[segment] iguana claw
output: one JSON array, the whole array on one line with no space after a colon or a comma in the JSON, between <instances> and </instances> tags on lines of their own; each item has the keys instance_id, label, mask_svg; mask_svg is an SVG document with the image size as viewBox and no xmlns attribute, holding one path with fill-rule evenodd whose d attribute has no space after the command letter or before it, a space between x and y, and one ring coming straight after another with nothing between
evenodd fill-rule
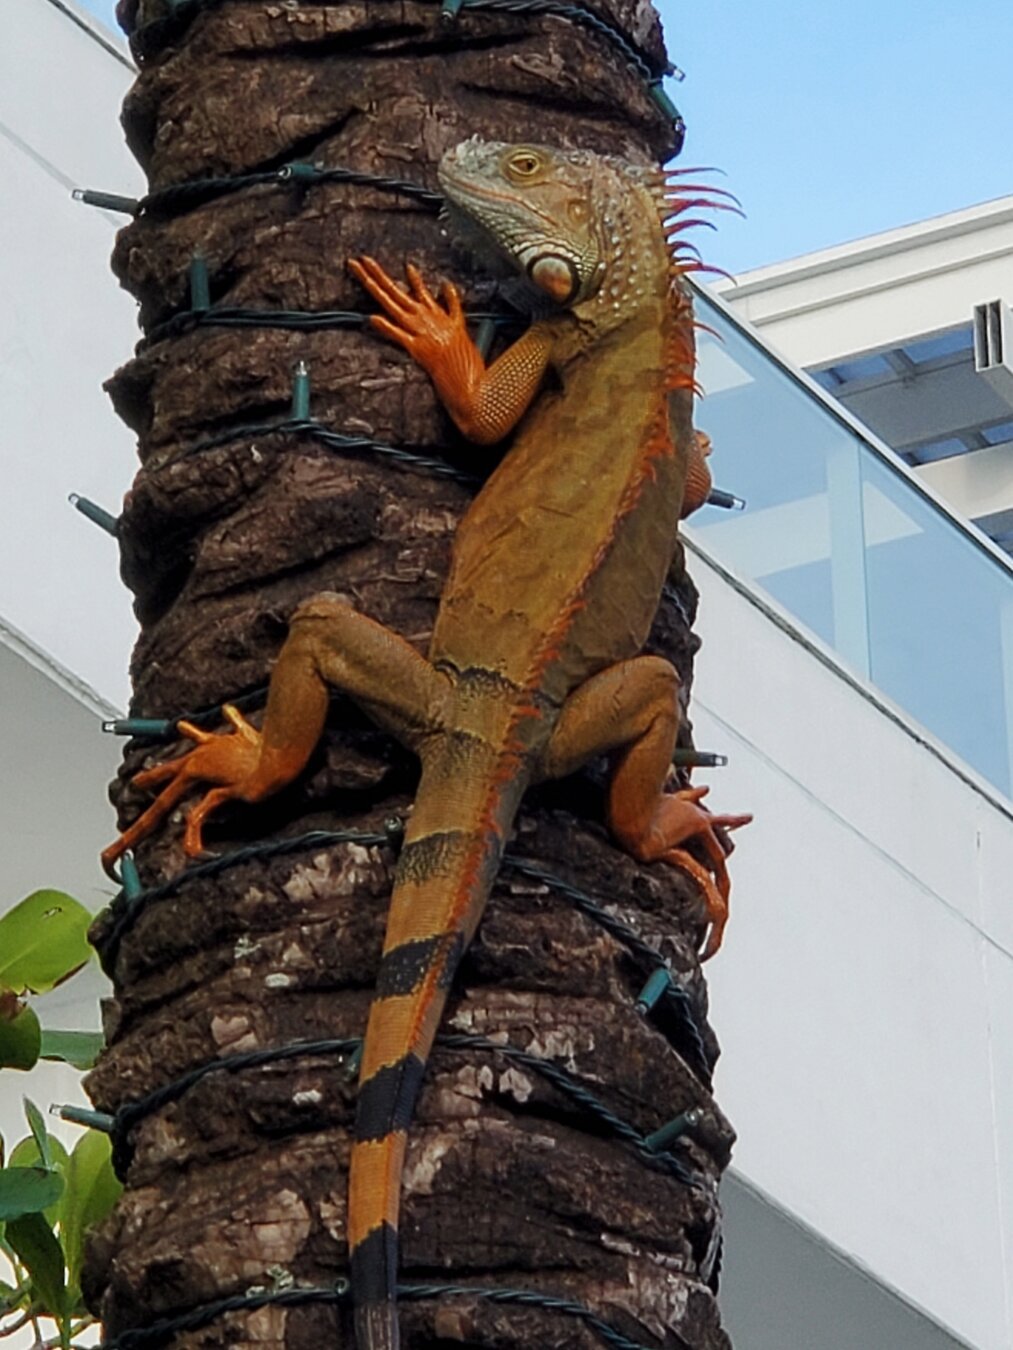
<instances>
[{"instance_id":1,"label":"iguana claw","mask_svg":"<svg viewBox=\"0 0 1013 1350\"><path fill-rule=\"evenodd\" d=\"M387 315L371 315L370 323L375 330L399 345L431 374L446 360L454 347L462 341L470 345L459 293L453 283L445 282L440 288L440 304L427 287L418 269L409 262L405 270L411 292L406 291L396 283L375 259L365 256L360 259L348 259L349 269Z\"/></svg>"},{"instance_id":2,"label":"iguana claw","mask_svg":"<svg viewBox=\"0 0 1013 1350\"><path fill-rule=\"evenodd\" d=\"M211 733L184 720L178 723L178 730L197 744L180 756L145 769L134 777L133 784L144 790L162 787L155 800L116 841L101 853L101 862L106 873L117 880L114 866L121 856L153 832L184 796L198 783L217 783L188 814L184 837L184 850L190 858L203 852L202 823L212 811L229 799L256 800L258 795L254 783L254 774L260 758L261 735L233 705L224 705L222 714L234 729L232 733Z\"/></svg>"},{"instance_id":3,"label":"iguana claw","mask_svg":"<svg viewBox=\"0 0 1013 1350\"><path fill-rule=\"evenodd\" d=\"M700 958L703 962L719 951L728 917L728 901L730 886L726 863L727 850L715 830L734 830L751 822L752 814L713 815L699 803L710 792L707 787L685 789L663 796L651 833L654 838L661 836L668 846L658 859L679 868L696 881L701 890L710 927ZM702 864L678 845L691 840L698 842L707 856L707 865Z\"/></svg>"}]
</instances>

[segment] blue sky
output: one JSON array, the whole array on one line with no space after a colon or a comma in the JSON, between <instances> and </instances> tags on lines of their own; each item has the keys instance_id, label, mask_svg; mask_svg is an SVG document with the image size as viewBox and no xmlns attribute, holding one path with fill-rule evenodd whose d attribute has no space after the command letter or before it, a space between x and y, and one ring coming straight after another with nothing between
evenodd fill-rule
<instances>
[{"instance_id":1,"label":"blue sky","mask_svg":"<svg viewBox=\"0 0 1013 1350\"><path fill-rule=\"evenodd\" d=\"M670 54L688 77L671 91L690 127L682 163L720 166L725 175L715 180L741 197L748 219L722 219L719 235L705 243L708 259L734 272L1013 193L1013 141L1009 129L1010 60L1013 53L1013 0L841 0L660 0ZM111 27L115 0L80 0Z\"/></svg>"}]
</instances>

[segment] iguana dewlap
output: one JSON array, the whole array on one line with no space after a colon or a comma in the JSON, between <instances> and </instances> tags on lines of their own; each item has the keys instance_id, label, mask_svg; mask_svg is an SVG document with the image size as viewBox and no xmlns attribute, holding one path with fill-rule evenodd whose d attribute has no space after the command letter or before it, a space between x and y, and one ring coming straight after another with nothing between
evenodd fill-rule
<instances>
[{"instance_id":1,"label":"iguana dewlap","mask_svg":"<svg viewBox=\"0 0 1013 1350\"><path fill-rule=\"evenodd\" d=\"M676 545L678 517L705 499L711 482L692 425L694 354L692 308L681 274L688 269L663 227L693 202L660 173L592 154L472 141L446 154L439 175L451 212L465 215L552 302L521 338L488 367L468 335L457 290L447 283L436 301L411 265L406 293L369 257L348 265L384 311L372 324L425 367L448 411L468 438L490 444L517 430L507 454L469 508L457 534L427 660L403 639L328 594L299 607L273 673L262 734L229 708L235 733L220 737L184 727L200 744L186 756L137 775L139 786L166 785L157 801L105 855L107 865L152 829L195 782L217 783L188 814L186 851L200 852L202 821L225 800L259 801L300 773L322 732L331 686L348 694L420 756L423 774L405 835L363 1052L348 1209L348 1236L359 1350L391 1350L399 1344L395 1303L399 1199L407 1126L457 963L475 931L521 798L530 783L571 773L594 756L612 756L607 819L615 838L638 859L676 864L698 881L711 925L704 957L718 950L727 914L728 878L716 827L735 828L749 816L712 816L698 803L707 789L665 793L679 717L676 672L665 659L641 655ZM559 374L558 387L538 393L549 365ZM691 839L701 847L705 865L681 849Z\"/></svg>"}]
</instances>

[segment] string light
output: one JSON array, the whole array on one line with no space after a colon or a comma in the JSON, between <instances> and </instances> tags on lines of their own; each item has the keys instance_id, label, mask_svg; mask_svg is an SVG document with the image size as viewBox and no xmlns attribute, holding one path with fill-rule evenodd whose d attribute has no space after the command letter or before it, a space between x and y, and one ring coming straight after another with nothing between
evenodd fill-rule
<instances>
[{"instance_id":1,"label":"string light","mask_svg":"<svg viewBox=\"0 0 1013 1350\"><path fill-rule=\"evenodd\" d=\"M200 314L209 310L211 306L210 297L210 286L208 268L206 260L202 254L196 252L191 259L189 270L189 282L191 309L195 314Z\"/></svg>"},{"instance_id":2,"label":"string light","mask_svg":"<svg viewBox=\"0 0 1013 1350\"><path fill-rule=\"evenodd\" d=\"M119 528L119 520L109 512L89 499L78 494L72 493L68 495L68 500L73 507L84 516L112 536L117 536Z\"/></svg>"},{"instance_id":3,"label":"string light","mask_svg":"<svg viewBox=\"0 0 1013 1350\"><path fill-rule=\"evenodd\" d=\"M648 1136L645 1142L647 1147L651 1152L660 1153L666 1151L669 1147L698 1128L703 1118L703 1112L698 1108L693 1108L682 1113L657 1131Z\"/></svg>"},{"instance_id":4,"label":"string light","mask_svg":"<svg viewBox=\"0 0 1013 1350\"><path fill-rule=\"evenodd\" d=\"M305 360L300 359L295 366L293 380L291 406L291 417L294 422L304 422L309 420L310 414L310 381L309 368Z\"/></svg>"},{"instance_id":5,"label":"string light","mask_svg":"<svg viewBox=\"0 0 1013 1350\"><path fill-rule=\"evenodd\" d=\"M721 508L740 511L744 510L747 504L745 500L725 491L718 489L712 489L707 499L707 504Z\"/></svg>"},{"instance_id":6,"label":"string light","mask_svg":"<svg viewBox=\"0 0 1013 1350\"><path fill-rule=\"evenodd\" d=\"M677 767L696 768L694 767L725 767L728 763L728 757L720 753L687 748L678 748L673 752L672 763Z\"/></svg>"}]
</instances>

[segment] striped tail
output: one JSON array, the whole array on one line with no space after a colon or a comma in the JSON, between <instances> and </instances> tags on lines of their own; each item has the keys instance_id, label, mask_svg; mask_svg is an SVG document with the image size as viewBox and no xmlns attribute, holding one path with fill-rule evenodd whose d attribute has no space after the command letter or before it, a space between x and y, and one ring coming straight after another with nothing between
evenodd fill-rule
<instances>
[{"instance_id":1,"label":"striped tail","mask_svg":"<svg viewBox=\"0 0 1013 1350\"><path fill-rule=\"evenodd\" d=\"M498 772L483 774L481 785L447 775L451 763L426 765L399 863L377 983L364 1041L349 1182L348 1235L357 1350L398 1350L400 1342L396 1306L399 1204L408 1126L457 965L477 927L503 852L503 843L525 786L516 777L516 758L496 755Z\"/></svg>"}]
</instances>

